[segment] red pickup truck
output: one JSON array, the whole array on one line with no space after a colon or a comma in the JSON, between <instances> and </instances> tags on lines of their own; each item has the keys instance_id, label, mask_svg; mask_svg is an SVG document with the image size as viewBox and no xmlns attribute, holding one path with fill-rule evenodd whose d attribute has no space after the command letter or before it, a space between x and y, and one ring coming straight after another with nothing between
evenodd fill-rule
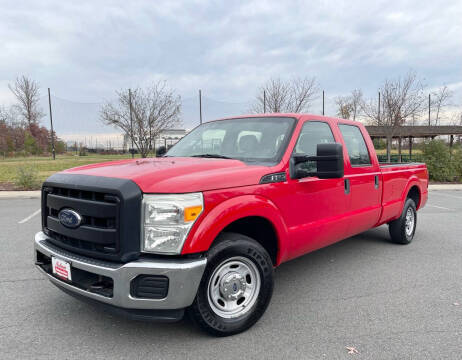
<instances>
[{"instance_id":1,"label":"red pickup truck","mask_svg":"<svg viewBox=\"0 0 462 360\"><path fill-rule=\"evenodd\" d=\"M273 289L273 270L282 263L383 224L388 224L392 242L409 244L415 235L417 212L427 202L428 174L425 164L379 164L372 142L365 128L358 122L313 115L289 114L271 114L250 116L208 122L194 129L161 157L110 162L73 168L53 175L44 182L42 190L42 229L35 237L35 259L37 267L58 287L71 295L100 304L108 309L137 319L180 320L186 310L199 326L212 334L224 336L244 331L258 321L269 304Z\"/></svg>"}]
</instances>

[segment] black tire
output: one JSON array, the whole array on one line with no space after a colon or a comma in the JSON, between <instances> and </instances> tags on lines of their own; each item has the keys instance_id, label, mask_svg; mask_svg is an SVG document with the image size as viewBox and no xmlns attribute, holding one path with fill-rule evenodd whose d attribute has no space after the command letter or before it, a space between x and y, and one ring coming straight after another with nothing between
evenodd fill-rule
<instances>
[{"instance_id":1,"label":"black tire","mask_svg":"<svg viewBox=\"0 0 462 360\"><path fill-rule=\"evenodd\" d=\"M389 232L391 237L391 241L398 244L403 244L405 245L411 243L414 237L415 232L417 223L417 216L416 205L413 199L408 198L405 203L401 217L389 223ZM406 216L408 213L408 211L412 212L414 221L413 222L412 231L407 231L407 227Z\"/></svg>"},{"instance_id":2,"label":"black tire","mask_svg":"<svg viewBox=\"0 0 462 360\"><path fill-rule=\"evenodd\" d=\"M188 314L197 325L207 332L216 336L227 336L239 333L245 331L257 322L263 314L268 306L272 296L274 279L273 278L273 264L269 255L265 249L258 243L249 237L240 234L232 233L224 233L217 238L216 243L210 250L208 254L208 261L195 300L188 310ZM216 311L212 309L209 293L209 283L216 270L220 269L229 260L237 257L242 258L246 261L253 263L258 271L260 284L258 294L255 289L254 301L253 305L246 309L244 314L233 318L228 318L220 316Z\"/></svg>"}]
</instances>

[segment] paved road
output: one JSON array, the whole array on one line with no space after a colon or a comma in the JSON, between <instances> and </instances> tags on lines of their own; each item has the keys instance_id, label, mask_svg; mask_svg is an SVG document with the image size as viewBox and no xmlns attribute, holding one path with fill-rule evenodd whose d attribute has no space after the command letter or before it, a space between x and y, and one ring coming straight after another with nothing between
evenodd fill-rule
<instances>
[{"instance_id":1,"label":"paved road","mask_svg":"<svg viewBox=\"0 0 462 360\"><path fill-rule=\"evenodd\" d=\"M257 358L314 359L461 359L462 345L462 191L431 191L429 205L420 212L416 237L410 247L389 244L387 227L383 226L285 264L276 270L276 284L272 303L259 323L244 334L218 339L204 335L186 320L175 324L162 324L133 322L103 313L66 295L44 280L32 264L32 236L40 227L39 215L23 221L39 209L39 200L0 200L0 359L103 359L171 359L195 358L200 359L253 359ZM346 346L356 347L360 354L347 354Z\"/></svg>"}]
</instances>

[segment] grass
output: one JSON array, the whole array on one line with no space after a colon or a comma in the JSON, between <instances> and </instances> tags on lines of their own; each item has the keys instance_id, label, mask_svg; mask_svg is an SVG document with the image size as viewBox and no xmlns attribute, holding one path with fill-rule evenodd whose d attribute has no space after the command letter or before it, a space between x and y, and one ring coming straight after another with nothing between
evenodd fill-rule
<instances>
[{"instance_id":1,"label":"grass","mask_svg":"<svg viewBox=\"0 0 462 360\"><path fill-rule=\"evenodd\" d=\"M0 161L0 185L2 184L13 183L18 171L18 168L23 167L33 167L37 172L38 180L41 183L48 177L54 173L59 171L78 166L108 161L124 159L130 158L131 154L113 155L101 155L93 154L86 156L79 156L68 154L64 155L57 155L54 161L48 157L40 157L8 158Z\"/></svg>"},{"instance_id":2,"label":"grass","mask_svg":"<svg viewBox=\"0 0 462 360\"><path fill-rule=\"evenodd\" d=\"M53 173L70 168L89 164L130 158L131 154L113 155L107 155L91 154L87 156L79 156L71 154L58 155L54 161L49 157L20 157L0 159L0 190L18 188L13 184L18 173L19 167L32 167L37 172L37 180L40 184ZM381 149L377 150L377 155L386 155L386 149ZM422 151L419 149L413 149L413 155L421 155ZM398 154L398 149L392 149L392 155ZM403 149L402 154L407 156L408 150Z\"/></svg>"}]
</instances>

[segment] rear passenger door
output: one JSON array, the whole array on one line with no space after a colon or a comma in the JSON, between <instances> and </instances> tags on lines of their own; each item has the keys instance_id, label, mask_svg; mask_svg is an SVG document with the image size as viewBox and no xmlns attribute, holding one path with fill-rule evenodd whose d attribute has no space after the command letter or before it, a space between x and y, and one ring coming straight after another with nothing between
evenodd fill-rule
<instances>
[{"instance_id":1,"label":"rear passenger door","mask_svg":"<svg viewBox=\"0 0 462 360\"><path fill-rule=\"evenodd\" d=\"M349 237L369 229L375 225L379 220L381 209L381 195L382 191L381 187L379 166L370 152L365 140L361 127L354 125L339 122L338 127L343 139L348 156L345 163L345 189L349 194L350 198L349 207L349 215L350 221L347 232Z\"/></svg>"}]
</instances>

